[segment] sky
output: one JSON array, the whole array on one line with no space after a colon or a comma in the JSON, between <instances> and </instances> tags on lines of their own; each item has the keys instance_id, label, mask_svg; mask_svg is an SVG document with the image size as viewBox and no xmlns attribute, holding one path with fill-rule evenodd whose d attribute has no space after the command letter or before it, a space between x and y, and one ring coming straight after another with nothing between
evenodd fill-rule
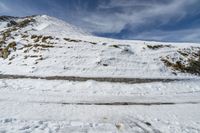
<instances>
[{"instance_id":1,"label":"sky","mask_svg":"<svg viewBox=\"0 0 200 133\"><path fill-rule=\"evenodd\" d=\"M160 41L183 42L200 42L200 0L0 0L0 15L20 16L24 16L45 14L51 16L56 17L92 33L99 36L121 39L153 40Z\"/></svg>"}]
</instances>

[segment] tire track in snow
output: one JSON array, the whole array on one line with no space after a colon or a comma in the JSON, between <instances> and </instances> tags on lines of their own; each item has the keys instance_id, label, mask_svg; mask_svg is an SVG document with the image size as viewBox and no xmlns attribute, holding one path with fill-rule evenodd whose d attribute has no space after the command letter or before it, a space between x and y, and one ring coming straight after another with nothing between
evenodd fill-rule
<instances>
[{"instance_id":1,"label":"tire track in snow","mask_svg":"<svg viewBox=\"0 0 200 133\"><path fill-rule=\"evenodd\" d=\"M100 82L105 82L122 83L134 84L143 83L160 82L165 82L182 81L187 81L192 79L179 79L161 78L129 78L113 77L88 77L64 76L50 76L46 77L40 76L34 76L18 75L6 75L0 74L0 79L36 79L53 80L64 80L73 81L84 82L90 80L92 80Z\"/></svg>"},{"instance_id":2,"label":"tire track in snow","mask_svg":"<svg viewBox=\"0 0 200 133\"><path fill-rule=\"evenodd\" d=\"M200 104L200 101L196 101L180 102L65 102L47 101L20 101L5 99L0 99L0 102L13 102L24 103L28 103L45 104L50 104L67 105L77 105L81 106L81 105L85 106L89 105L102 106L142 106L140 105L145 106L151 106L168 105L176 105L193 104Z\"/></svg>"},{"instance_id":3,"label":"tire track in snow","mask_svg":"<svg viewBox=\"0 0 200 133\"><path fill-rule=\"evenodd\" d=\"M106 106L130 106L137 105L148 106L163 105L170 105L185 104L200 104L200 102L177 102L179 103L171 102L148 102L150 103L146 102L118 102L102 103L94 103L90 102L92 103L80 102L75 103L71 102L67 103L68 102L34 102L32 103L48 104L54 104L69 105L91 105Z\"/></svg>"}]
</instances>

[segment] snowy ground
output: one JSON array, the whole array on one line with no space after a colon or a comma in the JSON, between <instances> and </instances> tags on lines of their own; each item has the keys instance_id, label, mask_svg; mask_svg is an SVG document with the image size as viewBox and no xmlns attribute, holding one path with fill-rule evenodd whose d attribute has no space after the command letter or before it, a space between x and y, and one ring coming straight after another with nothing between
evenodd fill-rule
<instances>
[{"instance_id":1,"label":"snowy ground","mask_svg":"<svg viewBox=\"0 0 200 133\"><path fill-rule=\"evenodd\" d=\"M57 81L53 81L26 79L11 80L3 79L0 82L0 132L38 132L64 132L68 133L75 132L92 133L96 132L115 133L122 132L126 133L141 132L174 132L180 133L178 132L196 133L200 132L200 115L199 111L200 107L200 84L199 80L179 81L164 83L157 82L155 83L135 84L131 84L100 82L91 81L83 82ZM126 103L132 104L127 106Z\"/></svg>"}]
</instances>

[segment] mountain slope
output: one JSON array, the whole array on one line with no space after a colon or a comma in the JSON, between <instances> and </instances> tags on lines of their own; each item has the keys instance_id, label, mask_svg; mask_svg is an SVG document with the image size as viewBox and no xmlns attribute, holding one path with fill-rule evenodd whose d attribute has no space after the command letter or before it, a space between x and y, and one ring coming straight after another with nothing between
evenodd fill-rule
<instances>
[{"instance_id":1,"label":"mountain slope","mask_svg":"<svg viewBox=\"0 0 200 133\"><path fill-rule=\"evenodd\" d=\"M82 30L55 18L44 15L40 16L34 16L22 18L11 18L15 22L9 21L5 21L4 28L1 29L0 42L1 49L0 54L3 58L0 58L0 73L3 74L51 76L55 76L59 75L64 76L90 76L111 77L115 76L120 77L147 77L151 78L182 77L187 77L191 75L179 70L176 66L176 62L182 61L182 65L188 65L190 59L198 60L200 50L197 44L184 44L155 42L135 41L118 40L95 37L90 34L85 32ZM187 56L183 55L184 51L189 52ZM192 54L196 54L196 56L191 56Z\"/></svg>"}]
</instances>

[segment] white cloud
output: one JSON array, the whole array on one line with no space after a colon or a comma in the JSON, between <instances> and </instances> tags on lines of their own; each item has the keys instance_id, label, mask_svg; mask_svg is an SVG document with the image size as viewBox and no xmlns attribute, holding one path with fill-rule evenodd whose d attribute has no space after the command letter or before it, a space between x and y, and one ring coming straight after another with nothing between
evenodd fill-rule
<instances>
[{"instance_id":1,"label":"white cloud","mask_svg":"<svg viewBox=\"0 0 200 133\"><path fill-rule=\"evenodd\" d=\"M133 30L139 26L143 25L144 24L149 24L153 23L158 22L162 25L168 23L173 19L173 20L178 21L185 17L184 16L188 14L187 7L198 2L198 0L170 0L163 2L165 3L158 2L158 0L125 0L111 0L110 3L104 3L102 2L98 7L98 11L97 11L93 13L88 13L82 20L88 23L87 28L91 30L90 31L94 32L98 32L113 33L113 32L118 33L127 25L131 25ZM120 8L120 11L118 12L115 10L110 12L108 11L113 9L115 8Z\"/></svg>"}]
</instances>

